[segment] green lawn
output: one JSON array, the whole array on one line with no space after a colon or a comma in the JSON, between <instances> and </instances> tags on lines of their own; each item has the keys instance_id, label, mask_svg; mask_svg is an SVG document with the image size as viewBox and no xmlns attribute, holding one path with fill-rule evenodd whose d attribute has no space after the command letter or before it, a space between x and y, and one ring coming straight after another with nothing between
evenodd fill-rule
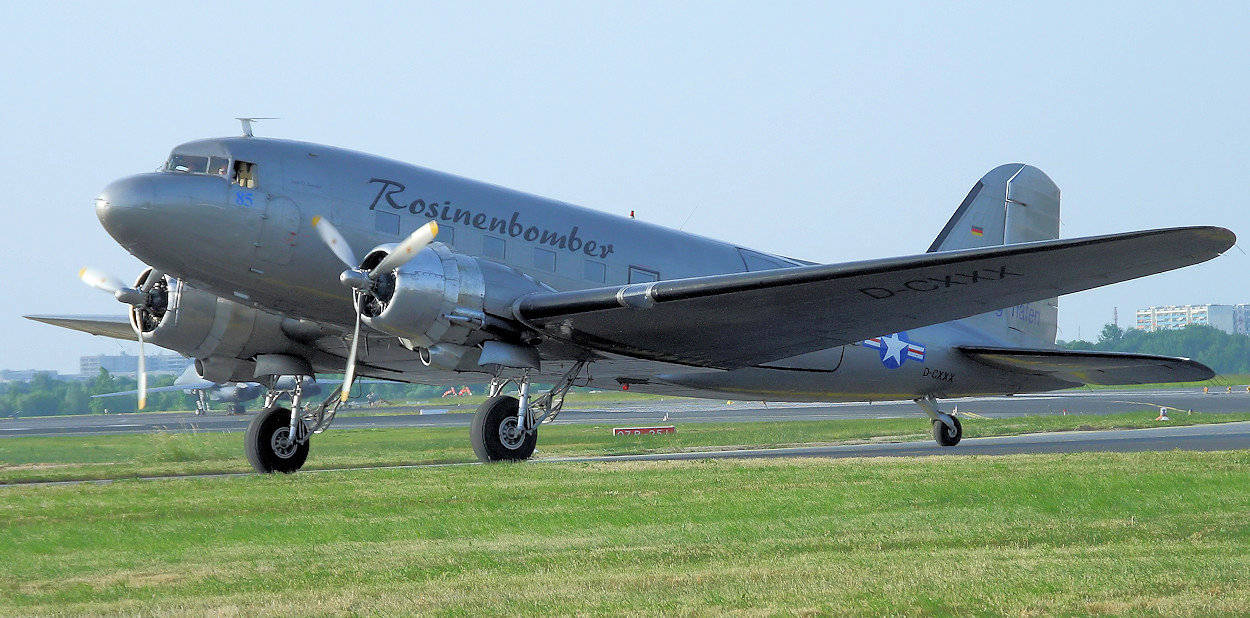
<instances>
[{"instance_id":1,"label":"green lawn","mask_svg":"<svg viewBox=\"0 0 1250 618\"><path fill-rule=\"evenodd\" d=\"M849 460L781 460L500 465L112 483L107 485L21 486L0 489L0 614L405 614L478 615L563 614L760 615L764 614L989 615L1081 614L1246 615L1250 608L1250 452L1239 451Z\"/></svg>"},{"instance_id":2,"label":"green lawn","mask_svg":"<svg viewBox=\"0 0 1250 618\"><path fill-rule=\"evenodd\" d=\"M85 479L109 479L219 472L246 472L251 470L244 456L241 433L157 433L152 434L89 436L21 437L0 439L0 483ZM553 457L670 452L729 447L775 447L879 440L902 441L932 439L929 423L921 414L913 418L731 423L678 423L675 436L613 437L607 426L557 424L541 427L536 457ZM392 428L365 430L332 430L314 437L307 468L335 468L475 461L468 440L468 428ZM1155 410L1109 415L1032 416L997 419L964 419L966 438L1038 432L1146 427L1250 420L1250 413L1173 415L1171 422L1154 422Z\"/></svg>"}]
</instances>

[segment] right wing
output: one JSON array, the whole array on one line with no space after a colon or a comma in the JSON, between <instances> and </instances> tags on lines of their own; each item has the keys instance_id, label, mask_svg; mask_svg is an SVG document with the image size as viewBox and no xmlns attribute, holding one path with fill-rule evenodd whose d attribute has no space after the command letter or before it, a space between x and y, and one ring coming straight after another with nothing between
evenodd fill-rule
<instances>
[{"instance_id":1,"label":"right wing","mask_svg":"<svg viewBox=\"0 0 1250 618\"><path fill-rule=\"evenodd\" d=\"M1192 227L1145 231L1063 240L1052 240L860 262L719 275L575 291L531 294L518 300L512 308L516 318L554 338L592 349L646 359L726 369L748 366L868 339L879 335L954 320L1010 306L1124 281L1209 260L1231 247L1237 238L1229 230L1216 227Z\"/></svg>"}]
</instances>

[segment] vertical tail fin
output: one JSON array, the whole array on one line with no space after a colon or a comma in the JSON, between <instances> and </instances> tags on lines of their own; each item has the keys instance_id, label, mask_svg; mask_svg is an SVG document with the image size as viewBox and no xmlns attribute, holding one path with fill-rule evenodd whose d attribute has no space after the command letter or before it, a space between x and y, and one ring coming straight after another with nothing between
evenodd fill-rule
<instances>
[{"instance_id":1,"label":"vertical tail fin","mask_svg":"<svg viewBox=\"0 0 1250 618\"><path fill-rule=\"evenodd\" d=\"M1059 235L1060 189L1048 176L1037 168L1022 164L1006 164L993 169L977 182L927 251L932 252L984 247L1056 239ZM1022 346L1054 345L1057 327L1057 298L1025 304L960 320L998 344Z\"/></svg>"}]
</instances>

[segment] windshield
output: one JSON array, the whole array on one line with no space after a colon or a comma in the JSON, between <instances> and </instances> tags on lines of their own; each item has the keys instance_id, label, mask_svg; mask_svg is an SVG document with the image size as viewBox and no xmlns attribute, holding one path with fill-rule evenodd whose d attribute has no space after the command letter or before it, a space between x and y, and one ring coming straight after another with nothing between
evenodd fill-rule
<instances>
[{"instance_id":1,"label":"windshield","mask_svg":"<svg viewBox=\"0 0 1250 618\"><path fill-rule=\"evenodd\" d=\"M210 174L225 177L229 168L229 161L226 157L185 154L171 154L164 171L171 172L202 174Z\"/></svg>"}]
</instances>

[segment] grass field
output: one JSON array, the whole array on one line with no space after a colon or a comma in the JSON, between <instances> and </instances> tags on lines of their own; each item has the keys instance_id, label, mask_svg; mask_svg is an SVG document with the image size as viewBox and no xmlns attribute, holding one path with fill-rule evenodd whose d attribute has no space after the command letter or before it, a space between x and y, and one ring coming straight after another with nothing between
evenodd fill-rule
<instances>
[{"instance_id":1,"label":"grass field","mask_svg":"<svg viewBox=\"0 0 1250 618\"><path fill-rule=\"evenodd\" d=\"M92 479L110 479L220 472L246 472L251 470L244 456L241 433L156 433L148 434L92 436L23 437L0 439L0 483ZM774 447L884 440L888 441L932 440L928 422L919 415L915 418L733 423L679 423L676 435L613 437L606 426L554 424L541 428L536 457L551 457L671 452L730 447ZM314 438L307 469L465 462L475 461L468 441L467 428L392 428L367 430L331 430ZM1154 422L1155 411L1146 411L1108 415L1039 416L964 420L966 438L1038 432L1130 428L1250 420L1250 413L1174 415L1172 422Z\"/></svg>"},{"instance_id":2,"label":"grass field","mask_svg":"<svg viewBox=\"0 0 1250 618\"><path fill-rule=\"evenodd\" d=\"M108 485L20 486L0 489L0 613L137 614L385 614L504 615L531 614L1011 614L1246 614L1250 609L1250 455L1245 451L855 460L797 460L501 465L113 483Z\"/></svg>"}]
</instances>

